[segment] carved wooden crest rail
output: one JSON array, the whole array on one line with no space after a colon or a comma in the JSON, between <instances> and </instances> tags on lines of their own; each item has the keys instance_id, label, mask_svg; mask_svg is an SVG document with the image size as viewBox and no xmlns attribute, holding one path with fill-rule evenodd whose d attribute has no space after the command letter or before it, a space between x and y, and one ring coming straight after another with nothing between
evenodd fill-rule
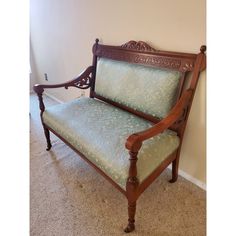
<instances>
[{"instance_id":1,"label":"carved wooden crest rail","mask_svg":"<svg viewBox=\"0 0 236 236\"><path fill-rule=\"evenodd\" d=\"M125 61L138 64L151 66L180 71L180 72L184 72L193 71L195 59L196 59L196 54L178 53L173 53L157 50L152 47L146 43L142 41L135 42L137 41L133 40L119 46L110 46L95 44L93 48L93 52L96 56L109 58L115 60Z\"/></svg>"}]
</instances>

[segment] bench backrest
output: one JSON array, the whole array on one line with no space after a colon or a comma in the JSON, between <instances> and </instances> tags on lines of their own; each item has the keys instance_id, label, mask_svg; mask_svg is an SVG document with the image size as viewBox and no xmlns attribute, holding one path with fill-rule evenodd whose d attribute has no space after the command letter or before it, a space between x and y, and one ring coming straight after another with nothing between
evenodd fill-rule
<instances>
[{"instance_id":1,"label":"bench backrest","mask_svg":"<svg viewBox=\"0 0 236 236\"><path fill-rule=\"evenodd\" d=\"M182 53L156 50L144 42L129 41L129 42L120 46L111 46L98 44L97 40L93 47L93 65L95 68L93 75L93 82L91 89L90 96L94 97L133 113L150 121L156 122L168 115L169 111L175 104L181 95L186 84L186 80L188 72L193 72L190 82L190 88L195 90L199 76L200 71L205 70L205 46L201 47L201 52L198 54Z\"/></svg>"},{"instance_id":2,"label":"bench backrest","mask_svg":"<svg viewBox=\"0 0 236 236\"><path fill-rule=\"evenodd\" d=\"M178 94L178 90L180 82L181 72L148 67L142 65L132 64L127 62L117 61L105 58L100 58L97 63L96 81L95 88L95 92L99 95L116 102L127 106L134 109L159 118L162 118L166 116L175 103Z\"/></svg>"}]
</instances>

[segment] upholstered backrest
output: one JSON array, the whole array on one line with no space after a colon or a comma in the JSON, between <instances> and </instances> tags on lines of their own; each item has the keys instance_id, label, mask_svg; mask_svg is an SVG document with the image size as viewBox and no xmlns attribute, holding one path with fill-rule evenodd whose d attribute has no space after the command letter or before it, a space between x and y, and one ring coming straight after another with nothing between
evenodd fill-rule
<instances>
[{"instance_id":1,"label":"upholstered backrest","mask_svg":"<svg viewBox=\"0 0 236 236\"><path fill-rule=\"evenodd\" d=\"M147 114L160 118L165 117L173 106L176 100L180 81L181 73L177 71L175 71L160 69L119 61L103 58L99 58L97 64L95 92L99 95L116 102Z\"/></svg>"}]
</instances>

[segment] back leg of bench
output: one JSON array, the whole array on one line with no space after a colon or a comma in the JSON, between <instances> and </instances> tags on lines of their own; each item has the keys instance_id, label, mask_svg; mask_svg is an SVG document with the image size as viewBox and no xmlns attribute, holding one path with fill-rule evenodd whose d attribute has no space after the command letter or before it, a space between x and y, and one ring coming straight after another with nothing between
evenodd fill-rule
<instances>
[{"instance_id":1,"label":"back leg of bench","mask_svg":"<svg viewBox=\"0 0 236 236\"><path fill-rule=\"evenodd\" d=\"M177 181L178 177L179 161L179 156L180 158L179 152L178 152L175 159L172 163L172 178L169 182L171 183L175 183Z\"/></svg>"},{"instance_id":2,"label":"back leg of bench","mask_svg":"<svg viewBox=\"0 0 236 236\"><path fill-rule=\"evenodd\" d=\"M48 152L51 148L52 147L50 139L50 132L48 128L47 128L43 125L45 137L46 137L47 145L46 151L47 150Z\"/></svg>"}]
</instances>

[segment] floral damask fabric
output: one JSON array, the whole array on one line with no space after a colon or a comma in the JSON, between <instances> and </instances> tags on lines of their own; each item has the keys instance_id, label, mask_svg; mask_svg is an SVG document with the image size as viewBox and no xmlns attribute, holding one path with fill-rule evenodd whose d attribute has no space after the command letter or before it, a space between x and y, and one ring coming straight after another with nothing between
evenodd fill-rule
<instances>
[{"instance_id":1,"label":"floral damask fabric","mask_svg":"<svg viewBox=\"0 0 236 236\"><path fill-rule=\"evenodd\" d=\"M43 122L54 130L78 150L82 153L92 162L102 170L124 189L125 189L129 166L130 164L128 151L125 147L125 143L128 136L136 132L144 130L152 126L152 123L147 121L132 114L95 99L83 97L69 103L61 104L47 108L43 114ZM175 132L167 130L156 137L144 142L142 147L139 152L137 165L139 182L141 182L152 173L155 168L172 153L179 147L179 139Z\"/></svg>"},{"instance_id":2,"label":"floral damask fabric","mask_svg":"<svg viewBox=\"0 0 236 236\"><path fill-rule=\"evenodd\" d=\"M181 74L181 72L154 68L118 61L103 58L99 58L97 65L96 80L95 90L97 94L130 107L134 109L151 115L160 118L167 116L167 115L175 103Z\"/></svg>"}]
</instances>

